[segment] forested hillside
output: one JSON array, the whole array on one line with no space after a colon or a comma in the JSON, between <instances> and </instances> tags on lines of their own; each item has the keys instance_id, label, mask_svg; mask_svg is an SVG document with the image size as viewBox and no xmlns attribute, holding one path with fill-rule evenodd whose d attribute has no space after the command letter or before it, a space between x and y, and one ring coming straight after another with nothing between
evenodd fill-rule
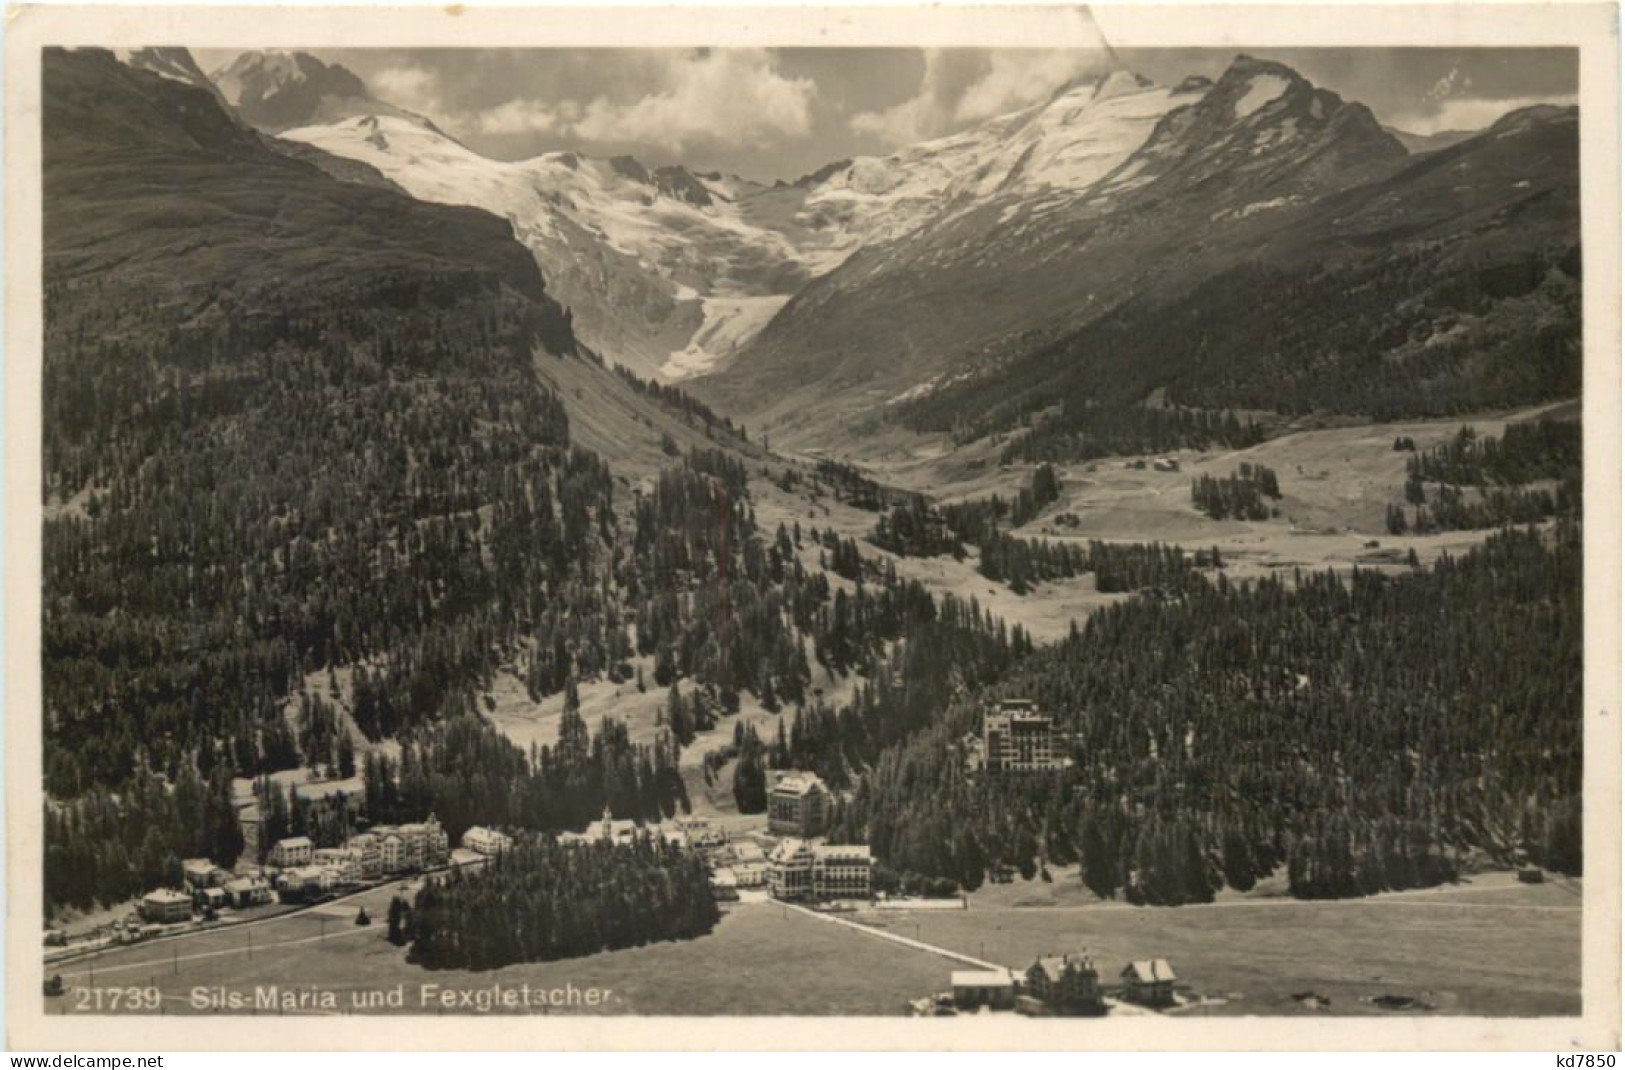
<instances>
[{"instance_id":1,"label":"forested hillside","mask_svg":"<svg viewBox=\"0 0 1625 1070\"><path fill-rule=\"evenodd\" d=\"M1080 863L1084 882L1096 893L1146 903L1204 902L1224 885L1243 890L1284 864L1294 895L1329 898L1431 884L1451 877L1469 849L1506 861L1523 853L1551 869L1579 873L1581 764L1581 543L1579 526L1561 520L1554 531L1506 531L1469 553L1396 578L1370 572L1310 574L1242 584L1196 582L1173 597L1142 597L1103 609L1067 641L1032 656L989 694L1031 698L1056 715L1073 766L1051 774L987 779L966 775L960 738L978 725L978 704L961 701L943 721L886 752L843 813L838 834L868 842L892 868L978 884L989 865L1006 864L1032 874L1040 864Z\"/></svg>"},{"instance_id":2,"label":"forested hillside","mask_svg":"<svg viewBox=\"0 0 1625 1070\"><path fill-rule=\"evenodd\" d=\"M899 711L871 710L843 760L858 764L926 721L967 678L920 659L958 653L958 671L980 686L1031 646L973 606L938 605L923 588L863 561L849 539L757 530L745 467L729 449L665 449L665 468L626 493L604 458L571 444L566 400L537 371L580 360L569 323L504 223L478 212L421 204L380 188L339 182L312 166L272 152L205 93L83 50L46 56L46 490L44 655L48 902L82 905L124 898L172 875L177 859L204 853L228 865L243 847L232 815L231 778L254 776L270 833L301 831L331 845L354 821L273 787L264 774L297 767L365 776L367 821L414 819L436 810L455 833L475 821L548 830L579 827L602 812L652 819L688 806L677 757L693 735L737 711L747 689L769 710L807 701L813 672L868 672L881 686L893 663L940 682ZM517 674L533 702L593 679L685 691L653 744L635 744L613 719L590 728L572 710L554 745L525 753L482 717L497 672ZM737 446L729 423L678 392L601 374L598 386L646 398ZM398 757L372 748L399 739Z\"/></svg>"}]
</instances>

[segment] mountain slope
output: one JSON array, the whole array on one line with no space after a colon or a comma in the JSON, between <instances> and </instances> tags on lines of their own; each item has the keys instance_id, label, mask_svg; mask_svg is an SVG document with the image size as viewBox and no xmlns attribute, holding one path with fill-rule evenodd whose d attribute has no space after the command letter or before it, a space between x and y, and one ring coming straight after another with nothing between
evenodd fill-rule
<instances>
[{"instance_id":1,"label":"mountain slope","mask_svg":"<svg viewBox=\"0 0 1625 1070\"><path fill-rule=\"evenodd\" d=\"M1475 245L1547 249L1535 255L1556 261L1573 241L1573 156L1503 158L1485 175L1465 166L1442 193L1422 177L1452 158L1448 149L1415 162L1365 107L1312 85L1288 67L1242 56L1211 87L1197 83L1159 118L1141 143L1088 187L1045 196L996 196L861 252L802 291L752 344L694 389L713 403L774 429L780 441L822 442L870 425L894 402L927 411L933 390L949 395L926 425L939 427L948 412L973 417L975 392L992 383L996 397L1023 393L1012 368L1124 308L1152 318L1202 286L1217 287L1243 310L1256 299L1242 284L1224 285L1226 273L1254 263L1291 271L1383 253L1438 258L1438 247L1388 248L1414 227L1417 242L1473 237ZM1493 208L1524 197L1516 182L1551 191L1558 234ZM1136 365L1103 357L1089 365L1096 393L1146 381ZM1401 193L1383 183L1416 168L1417 191ZM1347 205L1363 205L1360 216L1344 219L1344 191L1361 190ZM1347 343L1332 329L1306 347ZM1200 340L1206 328L1183 327L1183 335Z\"/></svg>"},{"instance_id":2,"label":"mountain slope","mask_svg":"<svg viewBox=\"0 0 1625 1070\"><path fill-rule=\"evenodd\" d=\"M513 163L484 158L428 126L379 114L367 114L339 122L287 130L283 137L374 167L417 197L440 203L476 205L508 218L537 259L559 299L570 307L582 338L596 350L647 375L677 378L708 365L777 309L808 277L811 259L780 232L750 223L737 201L752 185L723 175L697 175L680 168L648 169L628 156L605 160L559 152Z\"/></svg>"},{"instance_id":3,"label":"mountain slope","mask_svg":"<svg viewBox=\"0 0 1625 1070\"><path fill-rule=\"evenodd\" d=\"M565 315L546 297L538 268L501 219L331 179L313 166L276 155L204 90L121 65L107 52L48 50L44 57L45 529L44 692L47 784L58 794L120 783L138 768L279 769L331 750L335 727L324 719L296 746L282 704L308 671L363 659L416 695L396 712L404 724L435 716L491 664L518 617L496 590L546 590L600 558L598 529L576 519L557 534L557 552L516 556L539 537L533 501L568 479L574 487L566 513L608 511L609 475L600 463L571 458L565 409L532 369L537 347L568 354L574 347Z\"/></svg>"},{"instance_id":4,"label":"mountain slope","mask_svg":"<svg viewBox=\"0 0 1625 1070\"><path fill-rule=\"evenodd\" d=\"M1571 108L1534 108L1510 114L1479 136L1408 161L1390 175L1281 213L1277 226L1251 234L1236 265L1186 289L1148 290L1070 335L898 406L895 415L920 430L944 430L968 420L987 430L1013 427L1040 410L1052 410L1021 448L1022 455L1065 457L1091 419L1092 406L1135 403L1159 391L1164 401L1193 406L1358 414L1385 419L1405 415L1445 415L1577 396L1580 385L1580 276L1577 113Z\"/></svg>"},{"instance_id":5,"label":"mountain slope","mask_svg":"<svg viewBox=\"0 0 1625 1070\"><path fill-rule=\"evenodd\" d=\"M677 167L650 169L630 158L596 160L573 153L555 153L516 163L488 160L436 132L377 113L290 130L284 136L373 166L418 197L480 206L507 216L536 255L559 298L571 307L583 340L617 361L670 380L706 373L749 342L808 281L837 267L856 251L972 209L995 197L1042 199L1085 186L1124 160L1182 95L1120 73L1065 87L1046 102L955 135L883 156L843 161L797 182L768 187L720 174L696 174Z\"/></svg>"},{"instance_id":6,"label":"mountain slope","mask_svg":"<svg viewBox=\"0 0 1625 1070\"><path fill-rule=\"evenodd\" d=\"M171 80L203 89L223 104L227 103L218 86L199 67L189 49L182 47L150 47L134 49L117 49L113 52L122 62L134 69L145 70Z\"/></svg>"}]
</instances>

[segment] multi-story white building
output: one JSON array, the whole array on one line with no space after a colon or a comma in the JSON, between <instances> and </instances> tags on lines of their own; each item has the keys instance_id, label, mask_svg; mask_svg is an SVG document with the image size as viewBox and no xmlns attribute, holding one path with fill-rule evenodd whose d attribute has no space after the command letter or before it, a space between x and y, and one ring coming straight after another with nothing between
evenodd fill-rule
<instances>
[{"instance_id":1,"label":"multi-story white building","mask_svg":"<svg viewBox=\"0 0 1625 1070\"><path fill-rule=\"evenodd\" d=\"M272 847L268 859L270 864L285 869L309 865L313 859L314 847L313 843L308 837L300 836L280 840Z\"/></svg>"},{"instance_id":2,"label":"multi-story white building","mask_svg":"<svg viewBox=\"0 0 1625 1070\"><path fill-rule=\"evenodd\" d=\"M814 773L795 773L782 776L769 793L768 802L769 827L774 833L804 838L820 835L825 830L829 806L829 792L820 778Z\"/></svg>"},{"instance_id":3,"label":"multi-story white building","mask_svg":"<svg viewBox=\"0 0 1625 1070\"><path fill-rule=\"evenodd\" d=\"M139 905L139 913L142 919L151 923L164 924L188 921L192 916L193 901L191 896L171 888L158 888L143 896Z\"/></svg>"},{"instance_id":4,"label":"multi-story white building","mask_svg":"<svg viewBox=\"0 0 1625 1070\"><path fill-rule=\"evenodd\" d=\"M331 872L339 882L359 882L365 879L362 851L346 847L344 848L317 848L313 854L313 864Z\"/></svg>"},{"instance_id":5,"label":"multi-story white building","mask_svg":"<svg viewBox=\"0 0 1625 1070\"><path fill-rule=\"evenodd\" d=\"M1002 701L994 708L983 713L982 750L985 767L989 772L1039 772L1058 768L1066 764L1066 759L1056 754L1055 733L1051 717L1041 712L1035 703L1029 700L1013 699Z\"/></svg>"},{"instance_id":6,"label":"multi-story white building","mask_svg":"<svg viewBox=\"0 0 1625 1070\"><path fill-rule=\"evenodd\" d=\"M511 837L501 832L480 826L473 826L464 832L460 843L463 848L487 856L497 856L512 848L513 842Z\"/></svg>"},{"instance_id":7,"label":"multi-story white building","mask_svg":"<svg viewBox=\"0 0 1625 1070\"><path fill-rule=\"evenodd\" d=\"M868 898L871 892L872 876L872 857L868 847L859 845L813 845L802 839L787 839L778 844L768 857L766 877L769 890L773 897L788 900L847 898Z\"/></svg>"},{"instance_id":8,"label":"multi-story white building","mask_svg":"<svg viewBox=\"0 0 1625 1070\"><path fill-rule=\"evenodd\" d=\"M370 832L379 838L382 871L389 873L430 868L446 864L450 855L449 837L432 813L424 822L405 824L399 826L383 825L373 827Z\"/></svg>"},{"instance_id":9,"label":"multi-story white building","mask_svg":"<svg viewBox=\"0 0 1625 1070\"><path fill-rule=\"evenodd\" d=\"M361 876L361 880L374 880L381 876L384 870L381 838L374 833L368 832L350 837L346 842L346 848L358 855Z\"/></svg>"}]
</instances>

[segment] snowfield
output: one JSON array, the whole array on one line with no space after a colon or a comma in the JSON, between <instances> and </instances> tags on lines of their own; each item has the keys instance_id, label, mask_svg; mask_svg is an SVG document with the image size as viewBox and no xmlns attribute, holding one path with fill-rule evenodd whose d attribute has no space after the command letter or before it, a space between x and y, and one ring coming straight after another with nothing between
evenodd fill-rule
<instances>
[{"instance_id":1,"label":"snowfield","mask_svg":"<svg viewBox=\"0 0 1625 1070\"><path fill-rule=\"evenodd\" d=\"M789 299L789 295L707 297L702 299L704 320L685 349L673 352L661 371L668 379L679 380L706 373L722 358L735 352L746 342L755 337Z\"/></svg>"}]
</instances>

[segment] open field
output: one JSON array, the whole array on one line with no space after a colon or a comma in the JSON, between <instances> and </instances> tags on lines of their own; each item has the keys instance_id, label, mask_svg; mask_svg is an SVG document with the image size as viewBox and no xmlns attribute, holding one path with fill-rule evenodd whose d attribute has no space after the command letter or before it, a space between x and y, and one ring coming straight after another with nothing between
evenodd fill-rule
<instances>
[{"instance_id":1,"label":"open field","mask_svg":"<svg viewBox=\"0 0 1625 1070\"><path fill-rule=\"evenodd\" d=\"M255 929L253 959L247 955L244 933L139 946L102 955L95 962L96 985L156 985L163 992L163 1014L210 1013L192 1008L189 994L197 987L252 994L258 984L333 991L341 1013L350 1013L353 992L387 991L405 985L406 1005L383 1013L438 1013L420 1005L422 984L471 991L501 986L601 988L610 990L600 1006L573 1008L577 1013L871 1015L901 1013L904 1001L943 986L952 963L946 959L865 937L767 902L732 905L713 934L692 941L658 944L579 959L514 966L485 972L427 971L406 962L405 951L387 943L383 921L390 892L379 892L368 907L378 922L365 930L351 925L356 902L344 904L343 917L328 917L325 940L320 938L320 919L311 913ZM78 998L71 990L65 997L46 999L49 1013L74 1013ZM70 988L89 983L88 966L61 971Z\"/></svg>"},{"instance_id":2,"label":"open field","mask_svg":"<svg viewBox=\"0 0 1625 1070\"><path fill-rule=\"evenodd\" d=\"M1038 955L1088 948L1109 983L1131 958L1169 958L1183 983L1220 1004L1203 1007L1203 1013L1237 1015L1316 1013L1389 1014L1367 1002L1384 994L1420 997L1442 1014L1506 1016L1574 1015L1580 1012L1580 894L1575 881L1519 886L1510 874L1492 872L1455 886L1341 901L1232 897L1213 904L1166 908L1142 908L1061 893L1054 901L1072 905L1021 906L1010 903L1045 901L1039 884L996 885L972 896L969 911L859 912L857 919L941 947L1020 968ZM1330 1011L1308 1011L1292 996L1309 991L1331 999Z\"/></svg>"},{"instance_id":3,"label":"open field","mask_svg":"<svg viewBox=\"0 0 1625 1070\"><path fill-rule=\"evenodd\" d=\"M1243 450L1175 451L1165 455L1179 461L1180 471L1129 468L1129 458L1115 457L1058 466L1063 497L1018 532L1030 536L1179 544L1189 550L1218 545L1231 564L1233 578L1299 566L1307 568L1401 565L1406 550L1414 548L1424 563L1444 552L1458 553L1482 541L1488 532L1448 532L1433 536L1389 536L1386 530L1386 505L1402 501L1408 452L1393 451L1395 437L1410 436L1420 451L1443 443L1466 424L1486 435L1501 435L1508 423L1551 415L1562 419L1573 415L1567 403L1528 409L1437 420L1301 428ZM867 465L877 480L929 492L947 502L997 495L1009 498L1031 480L1032 465L1000 466L997 448L984 440L954 450L923 446L914 452L899 451ZM1275 469L1284 497L1273 504L1281 515L1266 521L1211 520L1197 511L1190 502L1190 485L1199 475L1228 476L1244 461ZM1060 527L1054 518L1067 512L1078 516L1077 527ZM1374 539L1382 545L1374 551L1365 544Z\"/></svg>"},{"instance_id":4,"label":"open field","mask_svg":"<svg viewBox=\"0 0 1625 1070\"><path fill-rule=\"evenodd\" d=\"M1206 906L1138 908L1063 894L1045 906L1011 905L1042 900L1040 884L994 886L971 897L969 910L861 911L841 917L967 956L1022 968L1037 954L1088 948L1109 982L1130 958L1167 957L1190 988L1212 1000L1203 1014L1386 1014L1367 1001L1384 993L1422 998L1441 1014L1551 1016L1579 1012L1580 912L1577 882L1520 886L1507 874L1485 874L1459 886L1335 902L1307 902L1278 898L1232 898ZM452 1013L420 1004L424 983L455 991L533 988L609 989L600 1006L568 1008L566 1013L868 1015L900 1014L905 1000L945 989L954 961L760 901L731 905L713 934L693 940L481 972L427 971L407 963L404 951L387 943L383 921L395 885L344 902L242 929L117 949L60 970L70 993L46 1000L49 1013L75 1013L81 985L159 987L165 1014L212 1013L191 1005L193 989L252 994L259 985L335 993L338 1013L353 1013L352 993L404 989L404 1005L376 1013ZM1306 991L1330 998L1330 1011L1309 1012L1292 997ZM351 921L363 903L377 922L359 929Z\"/></svg>"}]
</instances>

